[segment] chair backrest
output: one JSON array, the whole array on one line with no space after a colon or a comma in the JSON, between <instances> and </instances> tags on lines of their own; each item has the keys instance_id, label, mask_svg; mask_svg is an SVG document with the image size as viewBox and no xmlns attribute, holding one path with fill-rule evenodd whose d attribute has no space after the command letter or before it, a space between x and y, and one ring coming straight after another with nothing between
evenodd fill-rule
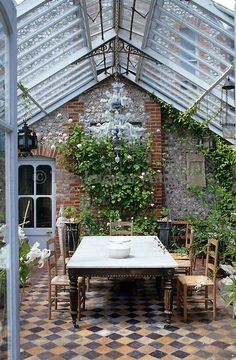
<instances>
[{"instance_id":1,"label":"chair backrest","mask_svg":"<svg viewBox=\"0 0 236 360\"><path fill-rule=\"evenodd\" d=\"M187 224L186 231L185 247L186 247L190 263L190 274L192 274L193 262L193 248L194 234L194 230L192 226L193 225Z\"/></svg>"},{"instance_id":2,"label":"chair backrest","mask_svg":"<svg viewBox=\"0 0 236 360\"><path fill-rule=\"evenodd\" d=\"M50 281L52 277L57 275L58 274L57 269L57 258L55 242L55 238L52 238L46 241L46 248L50 250L50 255L47 259L48 271L48 277L49 281Z\"/></svg>"},{"instance_id":3,"label":"chair backrest","mask_svg":"<svg viewBox=\"0 0 236 360\"><path fill-rule=\"evenodd\" d=\"M217 273L218 257L219 240L215 239L210 239L208 240L207 255L206 262L205 275L209 277L215 282Z\"/></svg>"},{"instance_id":4,"label":"chair backrest","mask_svg":"<svg viewBox=\"0 0 236 360\"><path fill-rule=\"evenodd\" d=\"M132 236L133 234L133 221L131 220L130 222L126 221L116 221L114 222L110 221L110 235L123 235Z\"/></svg>"},{"instance_id":5,"label":"chair backrest","mask_svg":"<svg viewBox=\"0 0 236 360\"><path fill-rule=\"evenodd\" d=\"M194 230L192 226L193 225L187 224L186 229L185 242L185 246L188 252L188 253L192 253L193 242L194 238Z\"/></svg>"}]
</instances>

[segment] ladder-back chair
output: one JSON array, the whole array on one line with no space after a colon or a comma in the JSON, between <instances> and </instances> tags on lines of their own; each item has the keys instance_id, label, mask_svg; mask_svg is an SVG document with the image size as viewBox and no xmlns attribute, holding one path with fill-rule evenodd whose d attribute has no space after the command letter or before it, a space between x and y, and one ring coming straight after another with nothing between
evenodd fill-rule
<instances>
[{"instance_id":1,"label":"ladder-back chair","mask_svg":"<svg viewBox=\"0 0 236 360\"><path fill-rule=\"evenodd\" d=\"M69 302L69 287L70 283L68 275L64 273L64 269L62 268L61 274L58 267L58 261L56 251L55 243L55 239L54 238L47 240L46 245L47 249L50 249L51 253L47 260L48 268L48 317L51 321L52 313L52 307L54 303L55 310L58 310L58 302ZM79 276L78 281L78 316L80 321L81 315L81 308L85 309L85 278Z\"/></svg>"},{"instance_id":2,"label":"ladder-back chair","mask_svg":"<svg viewBox=\"0 0 236 360\"><path fill-rule=\"evenodd\" d=\"M133 234L133 220L129 221L131 222L127 221L116 221L114 222L110 221L110 235L123 235L132 236Z\"/></svg>"},{"instance_id":3,"label":"ladder-back chair","mask_svg":"<svg viewBox=\"0 0 236 360\"><path fill-rule=\"evenodd\" d=\"M207 254L205 269L205 275L179 275L177 278L177 308L183 308L184 316L184 320L186 323L187 319L188 305L190 302L205 303L205 310L208 311L208 303L212 301L212 305L213 321L216 317L216 279L217 271L218 253L219 241L215 239L209 239L208 243ZM192 296L194 288L197 291L196 296ZM203 288L204 290L204 294L203 297L200 293ZM209 289L211 289L211 294L209 294Z\"/></svg>"},{"instance_id":4,"label":"ladder-back chair","mask_svg":"<svg viewBox=\"0 0 236 360\"><path fill-rule=\"evenodd\" d=\"M177 274L179 272L183 272L190 275L192 274L193 260L193 247L194 235L194 231L193 227L189 224L188 223L186 227L185 242L185 251L184 253L174 252L170 252L170 253L179 266L176 270Z\"/></svg>"}]
</instances>

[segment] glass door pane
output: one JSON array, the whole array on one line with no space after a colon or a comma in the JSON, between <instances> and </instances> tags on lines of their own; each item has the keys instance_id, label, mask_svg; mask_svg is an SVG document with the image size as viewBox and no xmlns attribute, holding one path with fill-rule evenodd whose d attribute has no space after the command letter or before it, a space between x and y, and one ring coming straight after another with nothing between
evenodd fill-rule
<instances>
[{"instance_id":1,"label":"glass door pane","mask_svg":"<svg viewBox=\"0 0 236 360\"><path fill-rule=\"evenodd\" d=\"M19 167L19 195L33 195L34 193L34 170L33 166L29 165L23 165Z\"/></svg>"},{"instance_id":2,"label":"glass door pane","mask_svg":"<svg viewBox=\"0 0 236 360\"><path fill-rule=\"evenodd\" d=\"M52 193L52 170L51 166L47 165L38 165L36 171L36 194L39 195L51 195Z\"/></svg>"},{"instance_id":3,"label":"glass door pane","mask_svg":"<svg viewBox=\"0 0 236 360\"><path fill-rule=\"evenodd\" d=\"M36 204L36 227L39 228L50 228L52 225L52 215L51 217L52 212L52 208L51 199L46 197L41 197L37 199Z\"/></svg>"},{"instance_id":4,"label":"glass door pane","mask_svg":"<svg viewBox=\"0 0 236 360\"><path fill-rule=\"evenodd\" d=\"M34 226L34 202L32 198L30 197L23 197L19 199L19 224L24 224L24 227L29 228L35 227Z\"/></svg>"}]
</instances>

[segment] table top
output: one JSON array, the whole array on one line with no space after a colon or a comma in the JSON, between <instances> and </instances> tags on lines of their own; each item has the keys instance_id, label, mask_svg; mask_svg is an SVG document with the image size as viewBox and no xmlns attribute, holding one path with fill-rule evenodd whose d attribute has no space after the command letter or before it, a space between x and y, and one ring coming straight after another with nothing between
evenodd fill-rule
<instances>
[{"instance_id":1,"label":"table top","mask_svg":"<svg viewBox=\"0 0 236 360\"><path fill-rule=\"evenodd\" d=\"M80 244L67 264L67 269L88 269L86 268L97 269L138 268L136 269L154 268L158 269L163 268L175 268L178 266L176 262L169 253L159 239L155 236L125 236L131 240L131 246L130 257L119 259L109 257L108 247L111 243L112 236L84 236L81 241Z\"/></svg>"}]
</instances>

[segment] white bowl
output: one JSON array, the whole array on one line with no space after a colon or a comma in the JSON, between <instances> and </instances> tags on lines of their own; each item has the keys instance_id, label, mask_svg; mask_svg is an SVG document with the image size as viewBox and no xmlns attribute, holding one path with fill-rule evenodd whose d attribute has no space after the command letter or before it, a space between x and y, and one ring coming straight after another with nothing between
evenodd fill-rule
<instances>
[{"instance_id":1,"label":"white bowl","mask_svg":"<svg viewBox=\"0 0 236 360\"><path fill-rule=\"evenodd\" d=\"M130 244L131 242L131 240L129 236L112 236L109 240L110 243L123 244Z\"/></svg>"},{"instance_id":2,"label":"white bowl","mask_svg":"<svg viewBox=\"0 0 236 360\"><path fill-rule=\"evenodd\" d=\"M108 246L109 257L114 258L127 258L129 256L130 252L130 246L126 244L120 244L112 243L112 244Z\"/></svg>"}]
</instances>

